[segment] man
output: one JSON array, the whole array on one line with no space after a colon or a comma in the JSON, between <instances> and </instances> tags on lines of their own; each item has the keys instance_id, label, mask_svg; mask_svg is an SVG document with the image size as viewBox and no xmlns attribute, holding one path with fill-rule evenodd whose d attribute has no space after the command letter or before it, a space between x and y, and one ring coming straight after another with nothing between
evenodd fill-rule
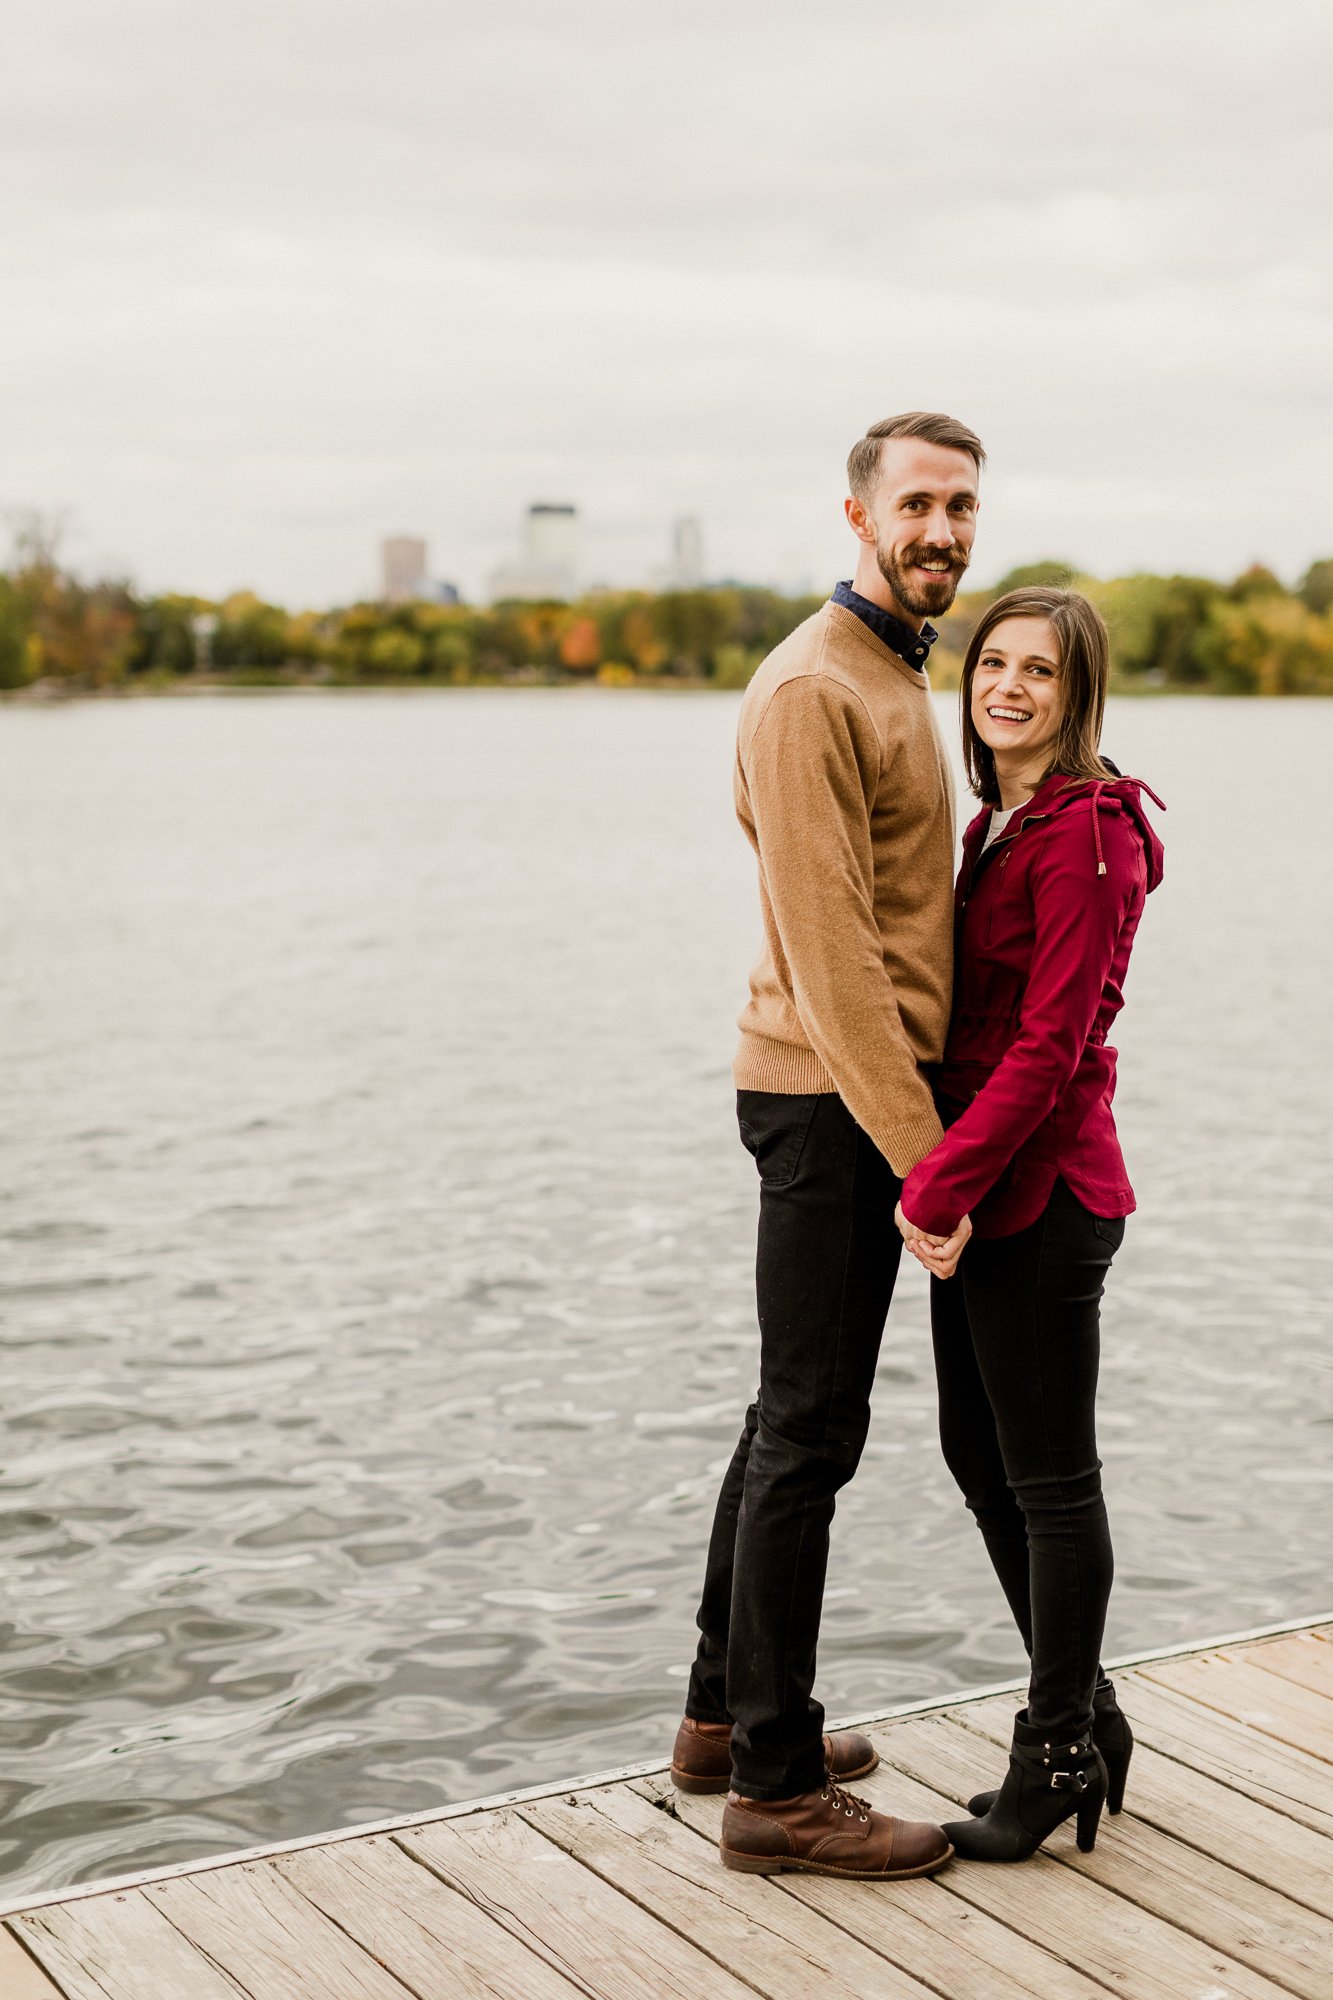
<instances>
[{"instance_id":1,"label":"man","mask_svg":"<svg viewBox=\"0 0 1333 2000\"><path fill-rule=\"evenodd\" d=\"M751 979L734 1071L742 1140L756 1159L761 1185L757 1269L761 1380L718 1500L698 1621L701 1635L671 1773L683 1789L729 1790L720 1846L725 1865L762 1873L791 1868L879 1879L932 1872L953 1853L941 1831L869 1809L840 1788L879 1761L869 1740L853 1732L827 1737L812 1686L835 1495L855 1471L867 1434L870 1392L903 1242L893 1221L903 1178L942 1136L925 1069L943 1056L952 976L953 785L930 702L925 663L936 634L926 619L949 608L971 555L984 450L971 430L941 414L914 412L875 424L849 455L846 517L860 544L854 577L762 663L741 705L735 783L738 817L757 854L765 946ZM939 1254L955 1258L971 1225L965 1221Z\"/></svg>"}]
</instances>

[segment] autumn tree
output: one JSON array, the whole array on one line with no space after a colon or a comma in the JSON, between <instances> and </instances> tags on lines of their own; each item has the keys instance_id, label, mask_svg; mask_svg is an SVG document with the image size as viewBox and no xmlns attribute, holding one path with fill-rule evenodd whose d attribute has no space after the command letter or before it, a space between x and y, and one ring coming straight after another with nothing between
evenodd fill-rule
<instances>
[{"instance_id":1,"label":"autumn tree","mask_svg":"<svg viewBox=\"0 0 1333 2000\"><path fill-rule=\"evenodd\" d=\"M1333 557L1312 562L1305 572L1298 586L1299 595L1306 608L1319 615L1333 610Z\"/></svg>"}]
</instances>

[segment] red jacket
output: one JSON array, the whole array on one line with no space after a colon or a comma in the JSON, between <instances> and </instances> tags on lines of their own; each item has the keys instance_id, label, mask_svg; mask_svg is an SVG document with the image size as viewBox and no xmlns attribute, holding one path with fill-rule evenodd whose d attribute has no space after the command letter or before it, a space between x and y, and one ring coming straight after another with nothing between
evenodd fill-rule
<instances>
[{"instance_id":1,"label":"red jacket","mask_svg":"<svg viewBox=\"0 0 1333 2000\"><path fill-rule=\"evenodd\" d=\"M952 1021L937 1084L946 1135L906 1179L902 1198L905 1217L931 1234L948 1234L969 1213L978 1237L1005 1237L1039 1218L1060 1175L1089 1210L1108 1219L1128 1215L1135 1206L1112 1116L1116 1052L1105 1044L1108 1030L1123 1003L1122 984L1146 895L1162 880L1162 846L1147 819L1136 779L1072 780L1051 776L983 855L981 851L991 812L983 809L967 830L956 892L956 966Z\"/></svg>"}]
</instances>

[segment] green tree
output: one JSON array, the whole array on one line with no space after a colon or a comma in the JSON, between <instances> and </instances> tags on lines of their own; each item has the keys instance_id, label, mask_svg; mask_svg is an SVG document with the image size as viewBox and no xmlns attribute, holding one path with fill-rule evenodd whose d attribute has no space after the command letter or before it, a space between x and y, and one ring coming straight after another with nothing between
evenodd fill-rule
<instances>
[{"instance_id":1,"label":"green tree","mask_svg":"<svg viewBox=\"0 0 1333 2000\"><path fill-rule=\"evenodd\" d=\"M1256 563L1251 565L1234 580L1228 592L1229 597L1235 602L1246 602L1256 598L1287 596L1285 587L1273 571L1265 565Z\"/></svg>"},{"instance_id":2,"label":"green tree","mask_svg":"<svg viewBox=\"0 0 1333 2000\"><path fill-rule=\"evenodd\" d=\"M393 625L377 631L370 640L366 650L367 665L373 673L397 676L412 675L418 671L426 656L425 643L417 633Z\"/></svg>"},{"instance_id":3,"label":"green tree","mask_svg":"<svg viewBox=\"0 0 1333 2000\"><path fill-rule=\"evenodd\" d=\"M213 610L206 600L178 595L166 595L139 602L137 609L137 626L130 664L130 672L149 672L172 675L190 673L196 665L197 645L192 621L196 615Z\"/></svg>"},{"instance_id":4,"label":"green tree","mask_svg":"<svg viewBox=\"0 0 1333 2000\"><path fill-rule=\"evenodd\" d=\"M0 575L0 688L11 689L23 686L34 676L35 660L32 636L25 608L19 594L6 576Z\"/></svg>"},{"instance_id":5,"label":"green tree","mask_svg":"<svg viewBox=\"0 0 1333 2000\"><path fill-rule=\"evenodd\" d=\"M1072 586L1082 573L1073 565L1060 560L1045 559L1011 568L994 588L993 596L1000 596L1014 589L1045 586L1062 588Z\"/></svg>"},{"instance_id":6,"label":"green tree","mask_svg":"<svg viewBox=\"0 0 1333 2000\"><path fill-rule=\"evenodd\" d=\"M470 634L460 620L433 630L428 642L431 672L459 683L465 682L470 676L474 657L474 645Z\"/></svg>"},{"instance_id":7,"label":"green tree","mask_svg":"<svg viewBox=\"0 0 1333 2000\"><path fill-rule=\"evenodd\" d=\"M721 688L734 689L745 688L763 657L762 651L748 649L738 644L725 644L715 649L712 676L715 685Z\"/></svg>"},{"instance_id":8,"label":"green tree","mask_svg":"<svg viewBox=\"0 0 1333 2000\"><path fill-rule=\"evenodd\" d=\"M1199 684L1207 678L1207 670L1197 656L1196 641L1208 617L1210 606L1221 598L1221 588L1210 580L1185 576L1162 577L1143 573L1104 582L1084 579L1083 587L1107 620L1115 675L1131 681L1150 677L1167 685L1186 687Z\"/></svg>"},{"instance_id":9,"label":"green tree","mask_svg":"<svg viewBox=\"0 0 1333 2000\"><path fill-rule=\"evenodd\" d=\"M1226 693L1267 695L1333 693L1333 619L1310 612L1300 600L1285 593L1260 592L1239 602L1221 597L1210 606L1208 619L1196 643L1197 656L1216 690Z\"/></svg>"},{"instance_id":10,"label":"green tree","mask_svg":"<svg viewBox=\"0 0 1333 2000\"><path fill-rule=\"evenodd\" d=\"M1304 574L1298 586L1299 595L1307 608L1319 615L1333 610L1333 557L1312 562Z\"/></svg>"},{"instance_id":11,"label":"green tree","mask_svg":"<svg viewBox=\"0 0 1333 2000\"><path fill-rule=\"evenodd\" d=\"M653 622L673 671L686 675L701 676L711 671L714 648L725 641L736 614L735 591L698 589L663 593L654 601Z\"/></svg>"},{"instance_id":12,"label":"green tree","mask_svg":"<svg viewBox=\"0 0 1333 2000\"><path fill-rule=\"evenodd\" d=\"M262 601L251 591L236 592L219 606L219 625L212 642L212 660L219 669L244 668L277 668L313 657L309 639L295 630L290 615L282 608Z\"/></svg>"}]
</instances>

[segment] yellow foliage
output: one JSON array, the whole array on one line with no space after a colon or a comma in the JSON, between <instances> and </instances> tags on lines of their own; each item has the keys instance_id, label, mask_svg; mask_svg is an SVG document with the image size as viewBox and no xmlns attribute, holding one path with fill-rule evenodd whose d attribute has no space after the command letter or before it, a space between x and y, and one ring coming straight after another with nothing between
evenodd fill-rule
<instances>
[{"instance_id":1,"label":"yellow foliage","mask_svg":"<svg viewBox=\"0 0 1333 2000\"><path fill-rule=\"evenodd\" d=\"M932 687L938 690L956 691L961 685L963 657L937 643L931 650L929 657L929 677Z\"/></svg>"},{"instance_id":2,"label":"yellow foliage","mask_svg":"<svg viewBox=\"0 0 1333 2000\"><path fill-rule=\"evenodd\" d=\"M642 672L654 672L666 659L666 647L657 636L649 613L644 609L636 607L626 613L622 628L622 640L636 667Z\"/></svg>"}]
</instances>

